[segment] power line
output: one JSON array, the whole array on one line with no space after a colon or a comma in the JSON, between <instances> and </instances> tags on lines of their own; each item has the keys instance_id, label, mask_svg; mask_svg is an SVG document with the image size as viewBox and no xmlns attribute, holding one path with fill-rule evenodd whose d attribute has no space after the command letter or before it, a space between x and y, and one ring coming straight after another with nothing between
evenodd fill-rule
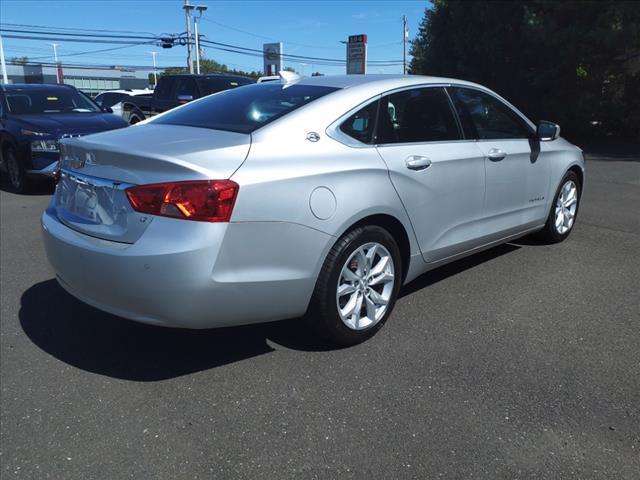
<instances>
[{"instance_id":1,"label":"power line","mask_svg":"<svg viewBox=\"0 0 640 480\"><path fill-rule=\"evenodd\" d=\"M3 38L25 39L28 40L51 41L71 42L80 43L88 43L111 44L123 44L130 45L133 43L130 41L108 40L92 39L86 39L64 38L48 36L41 36L43 37L28 35L18 35L10 34L8 35L3 35ZM142 45L148 42L140 42L141 46Z\"/></svg>"},{"instance_id":2,"label":"power line","mask_svg":"<svg viewBox=\"0 0 640 480\"><path fill-rule=\"evenodd\" d=\"M17 27L25 27L42 29L57 30L79 31L94 32L122 33L133 33L155 35L151 32L122 30L93 29L89 29L70 27L62 27L46 26L26 24L19 24L2 22L2 25Z\"/></svg>"},{"instance_id":3,"label":"power line","mask_svg":"<svg viewBox=\"0 0 640 480\"><path fill-rule=\"evenodd\" d=\"M292 54L283 54L282 56L286 58L299 59L303 59L311 61L314 60L326 62L333 62L342 64L346 64L346 60L331 58L304 56ZM202 40L203 43L230 48L251 52L258 52L262 57L263 53L262 50L245 47L241 47L229 44L207 40ZM368 62L374 64L402 63L402 60L376 60Z\"/></svg>"},{"instance_id":4,"label":"power line","mask_svg":"<svg viewBox=\"0 0 640 480\"><path fill-rule=\"evenodd\" d=\"M310 45L293 42L285 40L279 40L273 37L269 37L257 34L250 32L234 27L229 26L213 20L207 18L203 18L203 20L209 23L215 24L224 28L235 31L257 38L264 40L269 40L273 42L280 41L289 45L298 46L308 48L327 50L335 50L343 48L337 45L336 47L316 46Z\"/></svg>"},{"instance_id":5,"label":"power line","mask_svg":"<svg viewBox=\"0 0 640 480\"><path fill-rule=\"evenodd\" d=\"M7 29L0 26L0 31L11 32L3 36L7 38L30 40L53 41L87 43L121 44L126 46L93 51L79 52L72 55L81 55L125 48L141 45L148 45L162 40L160 36L144 36L101 34L70 33L60 32ZM248 56L263 57L263 50L203 39L202 44L214 49ZM325 66L344 66L346 61L341 59L290 54L282 54L285 60L295 63L310 63ZM371 60L366 63L372 66L394 66L403 64L401 60ZM179 35L170 35L171 38L178 39L183 38ZM131 39L146 40L139 42L132 42ZM64 56L71 56L71 53Z\"/></svg>"},{"instance_id":6,"label":"power line","mask_svg":"<svg viewBox=\"0 0 640 480\"><path fill-rule=\"evenodd\" d=\"M83 55L95 53L99 53L117 50L122 49L130 48L143 45L148 45L156 42L147 42L145 43L138 43L116 47L109 48L96 50L86 51L64 54L58 55L61 57L66 57ZM33 57L34 60L42 58L48 58L51 56L43 56L39 57Z\"/></svg>"},{"instance_id":7,"label":"power line","mask_svg":"<svg viewBox=\"0 0 640 480\"><path fill-rule=\"evenodd\" d=\"M161 38L157 36L145 36L123 35L103 34L81 33L58 32L44 31L26 31L23 29L8 29L0 26L0 30L8 32L17 33L45 34L49 34L61 36L82 37L110 38L127 39L135 39L158 40Z\"/></svg>"}]
</instances>

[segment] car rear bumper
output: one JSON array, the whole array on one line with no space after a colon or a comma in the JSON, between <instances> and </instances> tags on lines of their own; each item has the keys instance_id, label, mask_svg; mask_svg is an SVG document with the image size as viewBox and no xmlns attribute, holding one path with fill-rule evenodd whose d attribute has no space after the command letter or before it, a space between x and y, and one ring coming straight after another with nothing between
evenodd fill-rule
<instances>
[{"instance_id":1,"label":"car rear bumper","mask_svg":"<svg viewBox=\"0 0 640 480\"><path fill-rule=\"evenodd\" d=\"M48 210L42 215L42 228L46 253L61 286L77 298L99 309L142 323L184 328L208 328L261 322L301 316L306 310L322 260L333 242L333 237L313 229L295 224L272 222L218 223L194 222L155 217L141 238L133 245L97 239L72 230L58 220L52 211Z\"/></svg>"}]
</instances>

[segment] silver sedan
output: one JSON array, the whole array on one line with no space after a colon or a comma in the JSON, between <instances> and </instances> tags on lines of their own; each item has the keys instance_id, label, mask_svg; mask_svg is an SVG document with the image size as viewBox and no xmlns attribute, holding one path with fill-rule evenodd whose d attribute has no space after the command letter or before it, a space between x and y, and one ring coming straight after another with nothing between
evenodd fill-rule
<instances>
[{"instance_id":1,"label":"silver sedan","mask_svg":"<svg viewBox=\"0 0 640 480\"><path fill-rule=\"evenodd\" d=\"M62 141L60 178L53 199L42 217L45 248L61 285L74 296L98 308L140 322L173 327L204 328L304 317L318 332L340 344L354 344L373 336L390 316L401 286L432 268L533 232L550 243L565 240L574 226L584 180L584 160L580 149L559 137L559 126L549 122L534 124L499 95L479 85L460 80L415 76L350 76L295 78L246 86L200 99L130 128Z\"/></svg>"}]
</instances>

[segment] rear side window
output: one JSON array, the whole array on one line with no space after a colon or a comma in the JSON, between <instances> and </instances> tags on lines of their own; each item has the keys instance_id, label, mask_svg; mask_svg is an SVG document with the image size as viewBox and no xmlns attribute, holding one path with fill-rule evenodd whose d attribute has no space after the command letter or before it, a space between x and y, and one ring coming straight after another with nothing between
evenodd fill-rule
<instances>
[{"instance_id":1,"label":"rear side window","mask_svg":"<svg viewBox=\"0 0 640 480\"><path fill-rule=\"evenodd\" d=\"M402 91L382 98L378 126L378 143L384 144L458 140L462 137L447 95L443 88L436 87L420 88Z\"/></svg>"},{"instance_id":2,"label":"rear side window","mask_svg":"<svg viewBox=\"0 0 640 480\"><path fill-rule=\"evenodd\" d=\"M192 100L198 97L195 81L189 77L183 78L178 78L176 82L176 87L173 96L175 100L179 100L183 97L191 97Z\"/></svg>"},{"instance_id":3,"label":"rear side window","mask_svg":"<svg viewBox=\"0 0 640 480\"><path fill-rule=\"evenodd\" d=\"M149 123L180 125L245 133L249 133L286 114L336 90L332 87L303 85L284 85L280 83L271 82L250 85L225 91L202 99L196 102L187 104L179 109L172 110L153 120Z\"/></svg>"},{"instance_id":4,"label":"rear side window","mask_svg":"<svg viewBox=\"0 0 640 480\"><path fill-rule=\"evenodd\" d=\"M375 123L379 102L375 101L366 106L351 116L340 125L340 130L347 135L363 143L370 144L374 142L374 135Z\"/></svg>"},{"instance_id":5,"label":"rear side window","mask_svg":"<svg viewBox=\"0 0 640 480\"><path fill-rule=\"evenodd\" d=\"M202 96L206 96L211 94L249 84L256 83L247 78L237 77L198 77L196 81L200 89Z\"/></svg>"},{"instance_id":6,"label":"rear side window","mask_svg":"<svg viewBox=\"0 0 640 480\"><path fill-rule=\"evenodd\" d=\"M465 88L451 88L455 105L462 123L468 136L480 139L507 139L530 138L532 131L528 125L516 112L499 100L491 95L477 90Z\"/></svg>"}]
</instances>

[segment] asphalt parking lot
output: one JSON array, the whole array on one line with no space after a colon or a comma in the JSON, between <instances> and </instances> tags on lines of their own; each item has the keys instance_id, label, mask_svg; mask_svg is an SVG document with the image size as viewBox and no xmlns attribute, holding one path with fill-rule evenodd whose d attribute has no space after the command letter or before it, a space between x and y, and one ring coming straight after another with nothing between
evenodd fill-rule
<instances>
[{"instance_id":1,"label":"asphalt parking lot","mask_svg":"<svg viewBox=\"0 0 640 480\"><path fill-rule=\"evenodd\" d=\"M0 191L1 255L1 471L1 479L246 478L291 479L335 478L640 479L640 155L589 158L587 184L575 231L565 243L546 247L524 238L426 274L405 288L390 321L374 339L354 348L335 350L316 340L296 321L201 332L176 331L135 324L95 310L70 297L56 283L45 258L39 231L39 216L50 198L46 188L28 197Z\"/></svg>"}]
</instances>

